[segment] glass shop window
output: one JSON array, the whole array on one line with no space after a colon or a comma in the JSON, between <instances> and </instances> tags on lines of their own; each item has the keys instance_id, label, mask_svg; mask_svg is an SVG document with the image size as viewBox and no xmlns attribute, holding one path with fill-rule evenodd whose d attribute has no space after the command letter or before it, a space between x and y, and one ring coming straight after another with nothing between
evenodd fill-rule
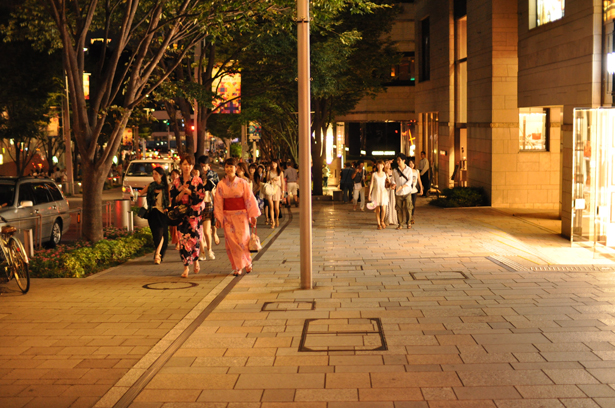
<instances>
[{"instance_id":1,"label":"glass shop window","mask_svg":"<svg viewBox=\"0 0 615 408\"><path fill-rule=\"evenodd\" d=\"M549 109L537 108L524 108L519 110L519 152L530 151L549 151Z\"/></svg>"}]
</instances>

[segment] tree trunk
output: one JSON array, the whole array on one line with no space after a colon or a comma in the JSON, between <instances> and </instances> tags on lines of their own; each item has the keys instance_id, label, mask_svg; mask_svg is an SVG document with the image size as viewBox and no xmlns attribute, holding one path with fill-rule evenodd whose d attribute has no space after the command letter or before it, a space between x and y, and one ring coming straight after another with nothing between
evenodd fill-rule
<instances>
[{"instance_id":1,"label":"tree trunk","mask_svg":"<svg viewBox=\"0 0 615 408\"><path fill-rule=\"evenodd\" d=\"M102 209L102 194L105 180L111 166L101 165L96 169L94 164L82 159L82 170L84 186L83 193L83 218L82 232L85 239L92 242L97 242L103 238Z\"/></svg>"},{"instance_id":2,"label":"tree trunk","mask_svg":"<svg viewBox=\"0 0 615 408\"><path fill-rule=\"evenodd\" d=\"M183 146L181 142L181 135L179 127L177 121L177 110L174 105L174 104L168 101L165 101L165 106L167 113L169 116L169 122L175 138L178 155L181 157L184 153ZM169 150L170 152L170 146L168 146Z\"/></svg>"},{"instance_id":3,"label":"tree trunk","mask_svg":"<svg viewBox=\"0 0 615 408\"><path fill-rule=\"evenodd\" d=\"M206 130L207 126L207 123L210 113L208 112L201 113L201 109L207 109L203 107L199 107L199 114L200 118L198 122L197 135L197 148L195 156L197 159L203 155L205 155L206 147L206 139L207 134Z\"/></svg>"},{"instance_id":4,"label":"tree trunk","mask_svg":"<svg viewBox=\"0 0 615 408\"><path fill-rule=\"evenodd\" d=\"M185 154L192 155L194 156L195 151L194 148L194 133L192 130L193 121L192 120L192 111L190 103L184 98L178 98L178 103L180 107L184 121L184 130L186 143L185 150Z\"/></svg>"}]
</instances>

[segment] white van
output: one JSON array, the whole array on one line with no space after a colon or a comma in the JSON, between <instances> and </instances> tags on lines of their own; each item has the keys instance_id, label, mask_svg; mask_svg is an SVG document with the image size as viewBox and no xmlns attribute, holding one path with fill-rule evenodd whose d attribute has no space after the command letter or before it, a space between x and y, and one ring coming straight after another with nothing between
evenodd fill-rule
<instances>
[{"instance_id":1,"label":"white van","mask_svg":"<svg viewBox=\"0 0 615 408\"><path fill-rule=\"evenodd\" d=\"M154 168L161 167L164 169L168 176L173 169L179 169L178 162L172 159L145 159L143 160L135 160L131 161L124 175L122 190L124 199L133 199L136 192L139 192L153 181L152 175Z\"/></svg>"}]
</instances>

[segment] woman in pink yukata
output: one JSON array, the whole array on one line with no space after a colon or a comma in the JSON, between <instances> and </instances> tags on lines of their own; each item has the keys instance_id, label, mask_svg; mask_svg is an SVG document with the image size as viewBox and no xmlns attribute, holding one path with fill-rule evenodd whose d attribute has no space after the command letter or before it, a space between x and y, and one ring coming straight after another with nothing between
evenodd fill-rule
<instances>
[{"instance_id":1,"label":"woman in pink yukata","mask_svg":"<svg viewBox=\"0 0 615 408\"><path fill-rule=\"evenodd\" d=\"M249 274L252 270L252 261L248 246L250 238L250 225L256 226L256 220L260 213L256 200L248 183L236 175L237 165L237 159L230 158L225 161L225 169L226 177L218 183L217 190L214 200L214 213L217 219L216 224L217 228L224 227L226 250L235 276L241 275L243 268Z\"/></svg>"}]
</instances>

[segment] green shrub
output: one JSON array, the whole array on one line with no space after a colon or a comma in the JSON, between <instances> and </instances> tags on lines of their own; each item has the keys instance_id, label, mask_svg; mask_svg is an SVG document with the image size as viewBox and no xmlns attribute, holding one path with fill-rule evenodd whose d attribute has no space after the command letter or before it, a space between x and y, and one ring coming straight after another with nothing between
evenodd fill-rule
<instances>
[{"instance_id":1,"label":"green shrub","mask_svg":"<svg viewBox=\"0 0 615 408\"><path fill-rule=\"evenodd\" d=\"M148 251L153 250L153 238L149 228L142 228L131 234L124 230L118 230L114 228L105 230L105 238L94 245L86 242L80 241L72 245L61 245L54 249L37 251L30 261L30 273L32 277L46 278L75 277L79 278L87 276L124 262L132 258L142 255Z\"/></svg>"},{"instance_id":2,"label":"green shrub","mask_svg":"<svg viewBox=\"0 0 615 408\"><path fill-rule=\"evenodd\" d=\"M457 187L450 189L444 189L442 193L444 196L430 201L430 205L447 208L456 207L469 207L482 206L487 204L487 198L483 188L469 187Z\"/></svg>"}]
</instances>

